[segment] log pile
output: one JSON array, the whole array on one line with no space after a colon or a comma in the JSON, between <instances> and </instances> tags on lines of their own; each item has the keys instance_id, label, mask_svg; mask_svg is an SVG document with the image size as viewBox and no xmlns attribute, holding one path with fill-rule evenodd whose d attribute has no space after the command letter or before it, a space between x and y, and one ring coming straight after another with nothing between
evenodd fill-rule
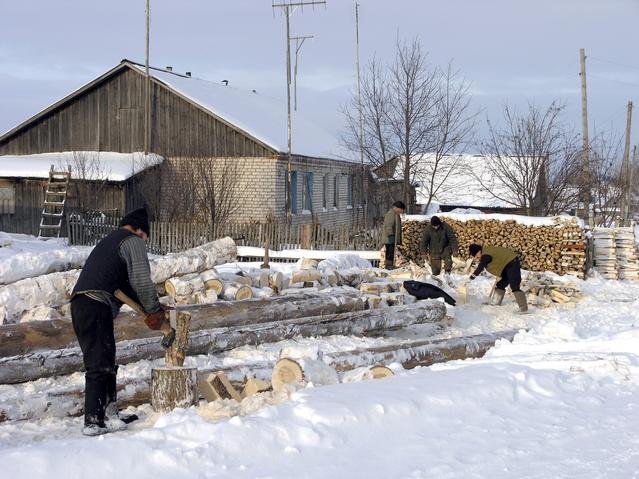
<instances>
[{"instance_id":1,"label":"log pile","mask_svg":"<svg viewBox=\"0 0 639 479\"><path fill-rule=\"evenodd\" d=\"M617 264L614 229L608 228L597 228L593 231L594 247L594 269L606 279L617 279Z\"/></svg>"},{"instance_id":2,"label":"log pile","mask_svg":"<svg viewBox=\"0 0 639 479\"><path fill-rule=\"evenodd\" d=\"M615 232L615 247L617 264L618 276L620 280L639 280L639 261L637 255L635 235L633 228L617 228Z\"/></svg>"},{"instance_id":3,"label":"log pile","mask_svg":"<svg viewBox=\"0 0 639 479\"><path fill-rule=\"evenodd\" d=\"M566 303L577 302L581 300L581 291L575 283L549 273L540 273L535 272L530 273L522 285L522 290L526 293L529 304L541 307L548 307L555 303L565 304Z\"/></svg>"},{"instance_id":4,"label":"log pile","mask_svg":"<svg viewBox=\"0 0 639 479\"><path fill-rule=\"evenodd\" d=\"M481 220L472 219L465 221L444 217L444 221L449 224L456 233L459 245L458 256L465 261L469 257L468 246L472 243L506 247L517 251L521 256L523 268L532 271L549 271L559 274L570 274L583 277L585 261L585 240L582 228L574 219L568 220L556 218L553 225L530 225L519 223L514 220L497 220L493 219ZM428 257L421 247L422 234L429 221L410 221L403 222L403 240L400 252L409 260L422 265Z\"/></svg>"}]
</instances>

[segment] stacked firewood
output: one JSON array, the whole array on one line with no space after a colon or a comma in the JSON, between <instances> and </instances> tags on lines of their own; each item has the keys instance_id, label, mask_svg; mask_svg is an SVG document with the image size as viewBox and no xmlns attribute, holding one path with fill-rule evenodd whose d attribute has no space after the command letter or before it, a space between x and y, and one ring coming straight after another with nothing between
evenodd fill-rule
<instances>
[{"instance_id":1,"label":"stacked firewood","mask_svg":"<svg viewBox=\"0 0 639 479\"><path fill-rule=\"evenodd\" d=\"M558 303L562 304L580 301L582 296L579 288L574 282L568 281L553 274L545 273L532 272L527 277L522 286L522 290L526 293L529 304L544 307L548 307L554 303Z\"/></svg>"},{"instance_id":2,"label":"stacked firewood","mask_svg":"<svg viewBox=\"0 0 639 479\"><path fill-rule=\"evenodd\" d=\"M594 249L594 269L606 279L617 279L618 275L617 270L617 263L615 239L615 231L611 228L597 228L593 231Z\"/></svg>"},{"instance_id":3,"label":"stacked firewood","mask_svg":"<svg viewBox=\"0 0 639 479\"><path fill-rule=\"evenodd\" d=\"M585 263L585 241L582 228L575 219L567 220L557 218L554 225L527 225L511 220L473 220L461 221L444 217L444 221L449 224L456 233L459 244L458 255L464 259L468 258L468 246L472 243L506 247L517 251L520 255L523 268L533 271L549 271L561 274L571 274L582 277ZM406 221L403 225L403 240L401 250L405 257L421 264L428 257L421 247L422 234L429 221Z\"/></svg>"},{"instance_id":4,"label":"stacked firewood","mask_svg":"<svg viewBox=\"0 0 639 479\"><path fill-rule=\"evenodd\" d=\"M615 247L618 275L619 279L639 280L639 263L637 255L634 230L631 228L617 228L615 231Z\"/></svg>"}]
</instances>

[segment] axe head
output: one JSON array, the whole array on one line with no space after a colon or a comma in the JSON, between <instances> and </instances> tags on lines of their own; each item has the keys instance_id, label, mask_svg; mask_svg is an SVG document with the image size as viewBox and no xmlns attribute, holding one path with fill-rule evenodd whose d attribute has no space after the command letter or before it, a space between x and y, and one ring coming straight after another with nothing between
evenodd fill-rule
<instances>
[{"instance_id":1,"label":"axe head","mask_svg":"<svg viewBox=\"0 0 639 479\"><path fill-rule=\"evenodd\" d=\"M174 328L170 327L169 328L166 332L165 331L161 341L161 345L166 349L170 348L172 345L174 341L176 336L176 332Z\"/></svg>"}]
</instances>

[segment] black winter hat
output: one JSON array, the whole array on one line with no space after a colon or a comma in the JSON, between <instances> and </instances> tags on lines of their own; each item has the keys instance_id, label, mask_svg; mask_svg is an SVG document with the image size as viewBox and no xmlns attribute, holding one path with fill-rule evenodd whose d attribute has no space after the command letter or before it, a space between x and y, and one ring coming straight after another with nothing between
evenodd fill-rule
<instances>
[{"instance_id":1,"label":"black winter hat","mask_svg":"<svg viewBox=\"0 0 639 479\"><path fill-rule=\"evenodd\" d=\"M433 216L431 219L431 224L434 226L439 226L443 223L442 222L438 216Z\"/></svg>"},{"instance_id":2,"label":"black winter hat","mask_svg":"<svg viewBox=\"0 0 639 479\"><path fill-rule=\"evenodd\" d=\"M482 250L482 249L481 245L472 243L469 247L469 252L471 257L472 256L474 257L478 252Z\"/></svg>"},{"instance_id":3,"label":"black winter hat","mask_svg":"<svg viewBox=\"0 0 639 479\"><path fill-rule=\"evenodd\" d=\"M393 207L400 208L398 209L406 210L406 205L401 201L397 201L393 203Z\"/></svg>"},{"instance_id":4,"label":"black winter hat","mask_svg":"<svg viewBox=\"0 0 639 479\"><path fill-rule=\"evenodd\" d=\"M120 227L127 225L129 225L135 228L138 228L145 232L149 237L150 233L150 228L147 209L144 207L132 211L125 215L121 220L119 224Z\"/></svg>"}]
</instances>

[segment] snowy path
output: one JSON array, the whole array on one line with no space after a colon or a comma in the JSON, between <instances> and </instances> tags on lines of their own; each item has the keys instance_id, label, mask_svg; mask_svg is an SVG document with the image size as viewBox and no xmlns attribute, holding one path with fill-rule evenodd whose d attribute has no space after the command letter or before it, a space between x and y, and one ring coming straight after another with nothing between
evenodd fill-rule
<instances>
[{"instance_id":1,"label":"snowy path","mask_svg":"<svg viewBox=\"0 0 639 479\"><path fill-rule=\"evenodd\" d=\"M79 435L80 419L50 420L0 425L0 463L7 478L137 477L331 478L557 478L639 478L639 284L593 280L580 283L586 296L580 304L539 310L528 316L514 316L512 303L500 308L480 306L477 302L458 308L452 334L471 333L502 326L528 325L530 331L520 333L513 343L501 342L480 360L461 361L408 371L386 380L305 389L294 394L290 401L229 419L222 417L230 405L214 405L157 416L146 407L138 408L144 417L131 431L89 440ZM490 286L487 280L473 285L478 293ZM419 334L417 329L404 334Z\"/></svg>"}]
</instances>

